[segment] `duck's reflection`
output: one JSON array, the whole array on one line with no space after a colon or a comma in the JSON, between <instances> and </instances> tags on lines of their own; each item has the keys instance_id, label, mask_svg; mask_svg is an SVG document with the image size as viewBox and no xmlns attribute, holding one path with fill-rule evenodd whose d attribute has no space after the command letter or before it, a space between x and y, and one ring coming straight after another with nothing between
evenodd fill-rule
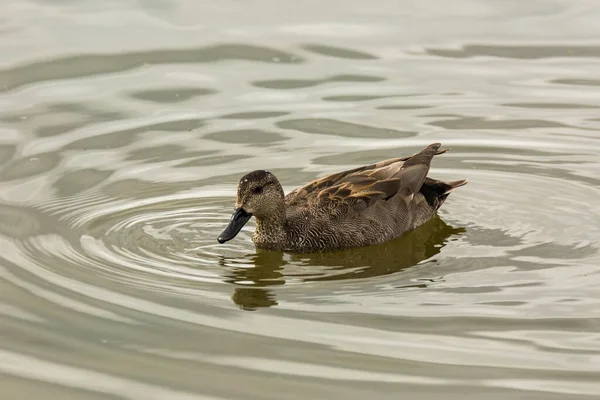
<instances>
[{"instance_id":1,"label":"duck's reflection","mask_svg":"<svg viewBox=\"0 0 600 400\"><path fill-rule=\"evenodd\" d=\"M231 298L241 309L254 310L261 307L270 307L278 304L274 292L268 287L286 284L283 269L286 264L319 268L320 273L308 272L302 274L297 271L293 273L293 280L314 281L357 279L393 274L415 265L439 253L451 236L462 233L466 229L452 227L436 216L422 226L392 241L378 245L328 253L294 254L259 250L254 254L235 259L224 257L221 261L222 265L234 266L227 271L226 282L237 285ZM235 264L244 266L239 268Z\"/></svg>"},{"instance_id":2,"label":"duck's reflection","mask_svg":"<svg viewBox=\"0 0 600 400\"><path fill-rule=\"evenodd\" d=\"M255 310L261 307L269 307L277 305L274 292L268 289L269 286L276 286L285 284L284 276L281 270L286 263L283 259L283 253L279 252L259 251L258 253L246 256L241 260L228 260L223 262L242 262L251 267L234 267L228 275L226 281L237 285L232 296L232 300L241 308L245 310Z\"/></svg>"}]
</instances>

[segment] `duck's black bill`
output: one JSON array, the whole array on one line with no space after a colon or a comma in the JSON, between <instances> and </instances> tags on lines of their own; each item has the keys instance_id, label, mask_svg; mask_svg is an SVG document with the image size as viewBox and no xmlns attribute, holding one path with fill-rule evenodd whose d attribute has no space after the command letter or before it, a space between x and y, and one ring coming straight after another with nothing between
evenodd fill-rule
<instances>
[{"instance_id":1,"label":"duck's black bill","mask_svg":"<svg viewBox=\"0 0 600 400\"><path fill-rule=\"evenodd\" d=\"M234 238L248 221L252 216L252 214L247 212L241 208L237 208L232 215L230 222L223 232L221 233L217 239L220 244L224 243Z\"/></svg>"}]
</instances>

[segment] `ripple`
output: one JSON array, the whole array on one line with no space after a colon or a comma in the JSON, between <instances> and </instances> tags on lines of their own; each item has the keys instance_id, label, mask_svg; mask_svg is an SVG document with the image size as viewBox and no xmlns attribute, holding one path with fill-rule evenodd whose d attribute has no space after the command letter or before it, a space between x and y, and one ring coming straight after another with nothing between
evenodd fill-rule
<instances>
[{"instance_id":1,"label":"ripple","mask_svg":"<svg viewBox=\"0 0 600 400\"><path fill-rule=\"evenodd\" d=\"M197 268L199 264L216 263L202 253L205 247L210 254L210 249L216 245L214 231L228 220L227 214L214 213L215 206L210 202L206 205L197 200L173 199L152 202L142 201L139 206L115 207L94 205L95 211L88 210L82 214L80 210L66 219L62 217L55 229L59 232L71 231L67 238L51 233L30 237L23 245L27 252L27 257L47 265L62 265L61 269L67 270L76 266L81 271L87 271L94 276L99 276L138 288L163 292L168 291L173 295L180 293L185 287L194 288L196 282L220 283L219 275L209 270ZM202 290L196 289L193 293L202 294ZM68 223L68 228L64 227L64 223Z\"/></svg>"},{"instance_id":2,"label":"ripple","mask_svg":"<svg viewBox=\"0 0 600 400\"><path fill-rule=\"evenodd\" d=\"M249 155L233 154L230 155L226 155L208 156L199 157L176 165L175 168L183 168L208 166L212 166L222 164L229 164L238 161L246 159L253 158ZM220 141L226 142L224 139Z\"/></svg>"},{"instance_id":3,"label":"ripple","mask_svg":"<svg viewBox=\"0 0 600 400\"><path fill-rule=\"evenodd\" d=\"M334 135L346 137L369 137L373 138L404 137L415 136L414 132L394 130L390 129L383 129L370 126L362 125L331 119L306 118L308 119L290 119L276 123L279 128L286 129L297 130L303 132L321 134Z\"/></svg>"},{"instance_id":4,"label":"ripple","mask_svg":"<svg viewBox=\"0 0 600 400\"><path fill-rule=\"evenodd\" d=\"M249 129L242 130L233 130L209 133L204 136L205 138L225 143L233 143L263 146L267 144L279 142L285 139L285 137L277 133L265 131Z\"/></svg>"},{"instance_id":5,"label":"ripple","mask_svg":"<svg viewBox=\"0 0 600 400\"><path fill-rule=\"evenodd\" d=\"M256 87L272 89L296 89L312 87L319 85L335 82L364 83L365 82L379 82L386 79L382 77L365 75L335 75L328 78L322 79L285 79L256 81L251 84Z\"/></svg>"},{"instance_id":6,"label":"ripple","mask_svg":"<svg viewBox=\"0 0 600 400\"><path fill-rule=\"evenodd\" d=\"M16 152L16 145L8 144L4 144L0 145L0 165L5 163L12 159Z\"/></svg>"},{"instance_id":7,"label":"ripple","mask_svg":"<svg viewBox=\"0 0 600 400\"><path fill-rule=\"evenodd\" d=\"M284 116L289 114L288 112L272 111L259 111L255 112L247 112L227 114L220 117L226 119L253 119L274 118Z\"/></svg>"},{"instance_id":8,"label":"ripple","mask_svg":"<svg viewBox=\"0 0 600 400\"><path fill-rule=\"evenodd\" d=\"M462 117L428 122L430 125L442 127L446 129L454 129L458 130L469 129L514 129L512 130L525 129L556 128L568 127L567 125L551 121L545 120L510 119L494 120L478 117Z\"/></svg>"},{"instance_id":9,"label":"ripple","mask_svg":"<svg viewBox=\"0 0 600 400\"><path fill-rule=\"evenodd\" d=\"M57 103L33 105L25 112L21 110L3 113L0 117L0 121L17 126L24 123L31 125L31 129L36 136L42 138L56 137L74 130L79 129L90 124L119 120L123 120L129 116L121 111L110 110L98 105L85 105L66 102L62 103Z\"/></svg>"},{"instance_id":10,"label":"ripple","mask_svg":"<svg viewBox=\"0 0 600 400\"><path fill-rule=\"evenodd\" d=\"M200 157L206 156L214 154L215 152L198 150L196 151L191 151L182 145L176 144L167 144L161 145L140 148L130 151L127 156L127 160L138 161L143 161L147 163L153 163L178 160L180 161L187 158Z\"/></svg>"},{"instance_id":11,"label":"ripple","mask_svg":"<svg viewBox=\"0 0 600 400\"><path fill-rule=\"evenodd\" d=\"M162 122L140 126L135 128L103 133L73 141L66 146L65 149L75 149L82 150L97 149L116 148L128 146L133 143L140 134L153 131L164 132L171 132L188 131L199 128L205 124L204 119L182 119L174 121Z\"/></svg>"},{"instance_id":12,"label":"ripple","mask_svg":"<svg viewBox=\"0 0 600 400\"><path fill-rule=\"evenodd\" d=\"M167 89L141 90L130 93L130 96L135 99L159 103L173 103L184 102L199 96L207 96L216 93L216 90L205 88L169 88Z\"/></svg>"},{"instance_id":13,"label":"ripple","mask_svg":"<svg viewBox=\"0 0 600 400\"><path fill-rule=\"evenodd\" d=\"M89 168L65 173L55 181L54 186L58 191L61 196L71 196L95 187L106 181L113 173L113 171L105 171Z\"/></svg>"},{"instance_id":14,"label":"ripple","mask_svg":"<svg viewBox=\"0 0 600 400\"><path fill-rule=\"evenodd\" d=\"M25 238L37 234L41 229L40 220L27 211L19 207L4 205L0 205L0 233L11 238Z\"/></svg>"},{"instance_id":15,"label":"ripple","mask_svg":"<svg viewBox=\"0 0 600 400\"><path fill-rule=\"evenodd\" d=\"M234 243L223 246L218 245L215 238L229 219L231 200L177 195L170 195L112 205L102 202L102 198L91 197L74 208L67 208L67 203L56 202L46 207L46 212L51 211L59 221L53 223L54 231L32 236L34 231L22 233L12 230L3 229L3 233L12 237L23 237L27 258L49 265L61 265L61 269L77 268L138 289L156 291L177 297L204 296L208 294L197 283L213 285L226 283L237 287L232 290L232 300L242 308L248 310L277 304L276 296L268 291L265 286L349 279L354 280L397 273L439 253L450 236L458 234L463 230L449 227L438 218L421 229L404 236L395 241L368 249L322 255L297 255L286 261L282 253L259 253L248 256L242 255L253 249L245 228ZM219 256L223 250L239 254L236 258ZM291 267L290 271L278 272L288 263ZM22 220L15 225L22 228L27 225ZM84 188L71 194L77 196Z\"/></svg>"},{"instance_id":16,"label":"ripple","mask_svg":"<svg viewBox=\"0 0 600 400\"><path fill-rule=\"evenodd\" d=\"M350 102L369 101L373 100L384 99L394 97L393 95L339 95L337 96L327 96L323 97L323 101L329 101Z\"/></svg>"},{"instance_id":17,"label":"ripple","mask_svg":"<svg viewBox=\"0 0 600 400\"><path fill-rule=\"evenodd\" d=\"M312 285L321 282L348 282L349 288L333 296L320 294L321 307L326 309L332 300L338 308L362 300L366 295L377 296L445 284L445 280L424 278L421 274L426 270L437 271L435 267L406 270L425 261L434 262L433 257L452 242L471 247L473 271L498 265L488 252L493 248L497 255L505 255L525 271L533 271L527 260L539 260L545 267L596 257L599 249L584 242L589 232L578 232L576 227L589 222L591 217L583 207L577 217L571 210L569 220L555 219L545 222L520 210L527 210L508 198L493 198L483 193L494 193L493 188L499 185L510 191L511 184L519 187L522 199L538 196L545 199L545 211L552 214L561 209L564 195L552 203L552 180L541 186L548 189L547 193L540 191L540 177L537 185L524 184L523 180L533 179L531 175L493 174L486 170L483 175L470 173L469 179L477 183L471 195L484 200L487 207L495 210L496 219L480 208L471 209L470 218L478 222L465 227L453 227L438 219L392 242L366 249L358 249L332 254L298 255L285 256L281 253L254 253L245 228L235 243L218 247L214 238L228 221L232 198L222 199L176 195L160 196L164 186L151 186L137 206L133 200L113 208L108 204L96 203L94 212L81 208L65 221L82 236L76 242L59 246L55 239L32 242L31 250L52 254L56 249L67 246L79 264L101 269L106 276L144 290L155 290L175 296L189 296L184 287L203 297L206 293L195 286L198 282L211 285L227 283L233 286L231 298L241 308L247 310L276 306L286 308L308 296L312 298L322 289L313 285L306 294L289 289L299 284ZM467 295L503 293L497 286L471 288L443 289L444 293ZM572 197L567 201L574 206L593 194L585 195L584 186L565 186ZM138 197L145 190L128 182L118 182ZM394 277L381 287L375 286L367 280L384 276ZM450 201L450 207L467 208L466 197L459 197ZM330 157L313 160L318 163L337 163ZM507 233L500 230L507 224L520 229ZM502 300L485 302L500 308ZM283 295L287 299L283 306L277 298ZM125 193L123 189L112 189L122 197ZM367 152L365 160L379 157ZM523 192L522 187L533 187L532 192ZM219 256L222 251L238 255ZM31 259L39 259L40 255L30 254ZM357 158L345 155L339 159ZM462 272L470 269L463 265Z\"/></svg>"},{"instance_id":18,"label":"ripple","mask_svg":"<svg viewBox=\"0 0 600 400\"><path fill-rule=\"evenodd\" d=\"M430 48L426 50L427 54L443 57L456 58L467 58L484 56L502 58L525 59L571 58L596 58L600 57L600 46L593 46L570 45L566 46L554 45L522 45L518 46L504 45L465 45L460 49L434 49Z\"/></svg>"},{"instance_id":19,"label":"ripple","mask_svg":"<svg viewBox=\"0 0 600 400\"><path fill-rule=\"evenodd\" d=\"M414 110L431 108L434 106L420 105L404 105L398 104L400 105L393 105L381 106L377 107L377 109L386 110Z\"/></svg>"},{"instance_id":20,"label":"ripple","mask_svg":"<svg viewBox=\"0 0 600 400\"><path fill-rule=\"evenodd\" d=\"M22 179L38 175L51 170L57 167L61 161L61 157L55 153L41 153L17 159L14 159L5 165L0 172L0 180L5 181Z\"/></svg>"},{"instance_id":21,"label":"ripple","mask_svg":"<svg viewBox=\"0 0 600 400\"><path fill-rule=\"evenodd\" d=\"M367 60L376 59L377 57L371 54L361 51L339 47L328 46L319 44L307 44L302 46L302 48L308 51L321 55L345 59L362 60Z\"/></svg>"},{"instance_id":22,"label":"ripple","mask_svg":"<svg viewBox=\"0 0 600 400\"><path fill-rule=\"evenodd\" d=\"M600 86L600 80L595 79L573 78L564 78L562 79L555 79L551 80L551 83L561 84L565 85L586 86Z\"/></svg>"},{"instance_id":23,"label":"ripple","mask_svg":"<svg viewBox=\"0 0 600 400\"><path fill-rule=\"evenodd\" d=\"M51 81L96 75L117 73L139 68L148 65L195 63L205 63L229 60L242 60L272 63L299 63L303 61L300 57L289 53L263 46L256 46L240 44L228 44L186 49L171 49L136 52L130 52L123 54L81 55L41 61L33 63L0 70L0 81L9 83L2 86L0 91L9 91L28 84L33 81L38 82Z\"/></svg>"},{"instance_id":24,"label":"ripple","mask_svg":"<svg viewBox=\"0 0 600 400\"><path fill-rule=\"evenodd\" d=\"M141 395L146 399L162 399L167 398L175 400L215 400L216 397L201 396L197 394L174 390L170 390L156 385L146 384L80 368L74 368L67 365L49 362L42 359L2 350L0 356L2 366L0 368L5 374L17 376L23 378L32 378L38 381L50 383L59 383L64 386L76 389L83 389L93 392L113 395L127 399L136 399Z\"/></svg>"},{"instance_id":25,"label":"ripple","mask_svg":"<svg viewBox=\"0 0 600 400\"><path fill-rule=\"evenodd\" d=\"M550 102L546 103L510 103L504 104L505 106L522 108L543 109L588 109L586 108L594 109L599 108L596 106L583 104L569 103L559 103Z\"/></svg>"}]
</instances>

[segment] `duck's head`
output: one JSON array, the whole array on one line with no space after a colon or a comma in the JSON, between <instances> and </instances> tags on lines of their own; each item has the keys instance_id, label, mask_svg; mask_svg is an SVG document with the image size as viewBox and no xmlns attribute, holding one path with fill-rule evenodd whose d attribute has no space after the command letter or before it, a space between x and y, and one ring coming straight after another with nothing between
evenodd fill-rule
<instances>
[{"instance_id":1,"label":"duck's head","mask_svg":"<svg viewBox=\"0 0 600 400\"><path fill-rule=\"evenodd\" d=\"M284 195L282 187L276 177L268 171L264 170L256 170L245 175L238 181L236 205L229 224L217 239L219 243L224 243L234 238L253 215L258 219L265 219L276 214L282 208Z\"/></svg>"}]
</instances>

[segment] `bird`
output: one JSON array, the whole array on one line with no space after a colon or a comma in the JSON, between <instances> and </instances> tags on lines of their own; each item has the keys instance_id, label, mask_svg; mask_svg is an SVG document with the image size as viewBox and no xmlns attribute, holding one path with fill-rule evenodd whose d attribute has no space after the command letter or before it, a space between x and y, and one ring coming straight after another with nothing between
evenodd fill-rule
<instances>
[{"instance_id":1,"label":"bird","mask_svg":"<svg viewBox=\"0 0 600 400\"><path fill-rule=\"evenodd\" d=\"M282 186L274 174L266 170L256 170L243 175L238 182L235 207L229 223L216 240L222 244L234 238L253 215L256 220L256 228L252 238L257 249L297 253L328 252L373 245L386 242L414 229L431 219L453 190L466 184L468 179L445 182L428 177L431 162L434 156L446 153L447 149L440 150L441 143L433 143L414 155L402 158L394 158L336 173L314 180L285 195Z\"/></svg>"}]
</instances>

